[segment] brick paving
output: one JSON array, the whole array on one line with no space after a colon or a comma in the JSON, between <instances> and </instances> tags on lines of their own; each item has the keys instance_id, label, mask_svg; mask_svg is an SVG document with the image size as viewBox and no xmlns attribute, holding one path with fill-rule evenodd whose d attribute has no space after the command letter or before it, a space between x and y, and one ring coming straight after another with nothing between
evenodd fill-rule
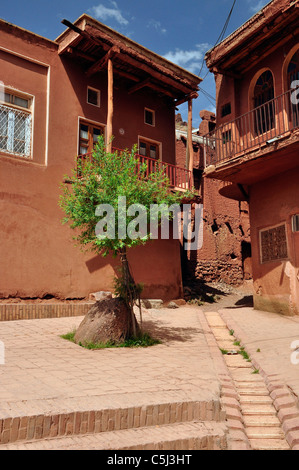
<instances>
[{"instance_id":1,"label":"brick paving","mask_svg":"<svg viewBox=\"0 0 299 470\"><path fill-rule=\"evenodd\" d=\"M274 374L278 374L283 381L293 392L295 397L299 398L299 364L292 364L291 357L292 352L290 344L294 341L298 341L299 347L299 317L288 317L273 313L255 310L252 308L247 308L229 309L220 310L221 315L227 322L229 326L237 332L243 343L246 349L250 349L251 353L260 364L268 375ZM297 356L299 363L299 352Z\"/></svg>"},{"instance_id":2,"label":"brick paving","mask_svg":"<svg viewBox=\"0 0 299 470\"><path fill-rule=\"evenodd\" d=\"M291 363L291 342L299 339L299 317L285 317L265 312L258 312L250 308L227 308L206 316L200 308L188 306L177 309L147 310L144 314L144 327L154 336L162 340L162 344L142 349L112 349L89 351L61 338L60 335L74 330L82 320L82 316L0 322L0 340L5 344L5 364L0 365L0 449L64 449L144 448L160 449L207 448L212 449L227 448L248 450L250 444L258 445L259 433L263 430L265 439L270 439L269 448L281 434L277 426L278 419L292 449L299 448L299 366ZM240 357L227 356L225 361L219 348L228 349L233 344L230 329L249 353L254 367L260 369L260 374L249 374L249 367ZM250 409L256 397L261 408L257 414ZM270 410L269 395L275 408ZM248 437L245 431L247 425L251 429Z\"/></svg>"},{"instance_id":3,"label":"brick paving","mask_svg":"<svg viewBox=\"0 0 299 470\"><path fill-rule=\"evenodd\" d=\"M299 343L299 317L288 317L268 312L254 310L253 308L240 308L238 309L224 309L219 311L221 317L229 329L233 331L235 336L250 356L252 363L263 379L265 383L286 439L292 450L299 450L299 366L298 362L299 356L291 347L293 342ZM295 357L296 363L292 362ZM263 413L259 412L260 418Z\"/></svg>"},{"instance_id":4,"label":"brick paving","mask_svg":"<svg viewBox=\"0 0 299 470\"><path fill-rule=\"evenodd\" d=\"M144 313L144 328L157 338L163 340L161 344L149 348L123 349L87 350L60 337L76 328L84 317L71 317L0 322L0 338L5 346L5 364L0 366L0 436L2 445L24 439L35 439L77 433L114 431L134 426L162 425L182 420L221 420L220 399L220 385L207 342L198 317L198 308L183 307L177 310L167 309L151 310Z\"/></svg>"}]
</instances>

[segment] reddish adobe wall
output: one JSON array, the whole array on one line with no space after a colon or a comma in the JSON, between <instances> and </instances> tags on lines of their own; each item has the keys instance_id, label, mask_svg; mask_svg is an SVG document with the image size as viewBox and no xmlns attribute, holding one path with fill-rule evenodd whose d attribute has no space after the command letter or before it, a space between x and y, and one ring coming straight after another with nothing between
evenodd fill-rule
<instances>
[{"instance_id":1,"label":"reddish adobe wall","mask_svg":"<svg viewBox=\"0 0 299 470\"><path fill-rule=\"evenodd\" d=\"M0 297L40 297L51 295L60 298L85 298L90 292L112 289L117 261L111 258L103 259L92 254L83 255L73 244L71 229L61 224L63 214L58 205L61 183L65 174L70 174L78 148L78 117L105 124L107 114L106 105L107 88L105 74L98 74L87 81L81 68L74 63L59 58L56 44L9 25L3 25L0 34L0 45L14 53L0 52L0 65L6 85L34 96L33 160L0 154L0 185L1 189L0 214L1 239L0 250L1 265L0 278ZM121 82L116 85L114 126L116 131L115 145L119 147L131 147L137 140L139 135L162 142L162 159L174 163L175 146L174 131L174 110L153 93L139 92L130 96L121 90ZM132 250L129 257L136 280L145 284L144 297L157 297L165 299L178 298L182 292L180 260L180 246L178 241L157 240L147 246ZM87 84L101 90L101 108L86 103ZM144 122L144 105L156 111L156 127L146 126ZM124 128L124 136L117 132L120 128Z\"/></svg>"},{"instance_id":2,"label":"reddish adobe wall","mask_svg":"<svg viewBox=\"0 0 299 470\"><path fill-rule=\"evenodd\" d=\"M299 232L292 232L291 219L292 215L299 214L299 188L298 184L299 168L297 168L256 184L250 188L251 231L253 252L254 297L255 309L274 311L284 314L299 314ZM281 224L285 224L287 236L287 256L285 260L262 262L261 257L260 230L274 227ZM276 240L276 244L280 244L281 240Z\"/></svg>"}]
</instances>

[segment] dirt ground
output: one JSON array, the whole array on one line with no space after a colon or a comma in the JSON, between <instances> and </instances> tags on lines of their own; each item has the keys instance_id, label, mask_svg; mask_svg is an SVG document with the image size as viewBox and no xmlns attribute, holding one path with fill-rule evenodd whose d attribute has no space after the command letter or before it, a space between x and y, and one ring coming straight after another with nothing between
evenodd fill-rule
<instances>
[{"instance_id":1,"label":"dirt ground","mask_svg":"<svg viewBox=\"0 0 299 470\"><path fill-rule=\"evenodd\" d=\"M253 307L253 300L252 291L253 293L252 281L246 281L242 286L235 287L222 283L208 283L200 284L197 288L193 288L190 294L191 298L185 297L189 305L190 304L198 304L203 311L213 311L228 308Z\"/></svg>"}]
</instances>

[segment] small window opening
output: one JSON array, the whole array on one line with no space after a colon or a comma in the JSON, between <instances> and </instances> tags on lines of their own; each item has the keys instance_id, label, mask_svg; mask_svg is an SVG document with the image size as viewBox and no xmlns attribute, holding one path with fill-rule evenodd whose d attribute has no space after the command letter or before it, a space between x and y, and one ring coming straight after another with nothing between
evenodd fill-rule
<instances>
[{"instance_id":1,"label":"small window opening","mask_svg":"<svg viewBox=\"0 0 299 470\"><path fill-rule=\"evenodd\" d=\"M90 104L100 107L100 91L92 88L88 87L87 94L87 102Z\"/></svg>"},{"instance_id":2,"label":"small window opening","mask_svg":"<svg viewBox=\"0 0 299 470\"><path fill-rule=\"evenodd\" d=\"M292 231L295 232L299 232L299 214L297 214L292 217Z\"/></svg>"},{"instance_id":3,"label":"small window opening","mask_svg":"<svg viewBox=\"0 0 299 470\"><path fill-rule=\"evenodd\" d=\"M149 109L145 108L144 117L145 123L152 126L155 126L155 115L154 111L153 111Z\"/></svg>"},{"instance_id":4,"label":"small window opening","mask_svg":"<svg viewBox=\"0 0 299 470\"><path fill-rule=\"evenodd\" d=\"M226 103L226 104L222 106L221 111L221 117L224 117L231 114L231 103Z\"/></svg>"}]
</instances>

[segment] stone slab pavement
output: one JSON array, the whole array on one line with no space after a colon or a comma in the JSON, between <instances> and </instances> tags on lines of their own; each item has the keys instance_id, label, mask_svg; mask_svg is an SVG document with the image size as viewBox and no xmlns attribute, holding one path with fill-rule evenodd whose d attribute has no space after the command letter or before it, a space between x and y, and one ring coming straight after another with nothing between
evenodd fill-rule
<instances>
[{"instance_id":1,"label":"stone slab pavement","mask_svg":"<svg viewBox=\"0 0 299 470\"><path fill-rule=\"evenodd\" d=\"M229 328L233 329L238 338L246 349L250 350L250 354L269 376L277 374L282 382L286 385L293 395L299 406L299 317L291 317L263 311L259 311L248 307L242 307L240 308L227 308L219 310L219 312ZM297 343L298 352L294 351L293 342Z\"/></svg>"},{"instance_id":2,"label":"stone slab pavement","mask_svg":"<svg viewBox=\"0 0 299 470\"><path fill-rule=\"evenodd\" d=\"M213 400L219 400L220 386L213 360L198 315L198 308L186 306L178 309L166 309L149 310L144 313L144 328L157 338L161 339L163 343L149 348L88 350L60 337L76 328L84 317L51 318L0 322L0 339L3 343L5 351L5 363L0 365L0 418L48 413L63 413L76 409L84 410L91 406L106 407L134 406L138 404L180 399Z\"/></svg>"}]
</instances>

